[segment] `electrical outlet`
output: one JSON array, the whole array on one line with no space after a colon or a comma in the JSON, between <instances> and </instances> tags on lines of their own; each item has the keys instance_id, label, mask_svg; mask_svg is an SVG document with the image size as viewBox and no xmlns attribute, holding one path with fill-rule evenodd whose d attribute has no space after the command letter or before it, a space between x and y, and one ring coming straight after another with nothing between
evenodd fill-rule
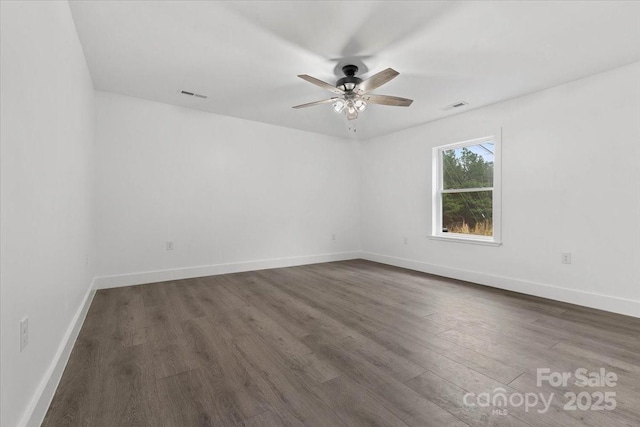
<instances>
[{"instance_id":1,"label":"electrical outlet","mask_svg":"<svg viewBox=\"0 0 640 427\"><path fill-rule=\"evenodd\" d=\"M167 251L171 251L174 250L174 242L172 241L167 241L166 244L166 249Z\"/></svg>"},{"instance_id":2,"label":"electrical outlet","mask_svg":"<svg viewBox=\"0 0 640 427\"><path fill-rule=\"evenodd\" d=\"M332 240L335 241L336 239L336 234L332 234Z\"/></svg>"},{"instance_id":3,"label":"electrical outlet","mask_svg":"<svg viewBox=\"0 0 640 427\"><path fill-rule=\"evenodd\" d=\"M571 264L571 253L562 253L561 255L561 259L563 264Z\"/></svg>"},{"instance_id":4,"label":"electrical outlet","mask_svg":"<svg viewBox=\"0 0 640 427\"><path fill-rule=\"evenodd\" d=\"M29 337L28 335L29 331L28 324L28 317L25 317L20 323L20 351L22 352L27 346L29 341Z\"/></svg>"}]
</instances>

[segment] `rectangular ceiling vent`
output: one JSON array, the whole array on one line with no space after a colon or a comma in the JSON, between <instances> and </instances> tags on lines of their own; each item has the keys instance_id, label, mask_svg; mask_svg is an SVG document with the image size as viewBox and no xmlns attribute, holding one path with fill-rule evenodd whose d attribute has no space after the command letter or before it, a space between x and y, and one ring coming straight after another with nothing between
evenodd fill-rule
<instances>
[{"instance_id":1,"label":"rectangular ceiling vent","mask_svg":"<svg viewBox=\"0 0 640 427\"><path fill-rule=\"evenodd\" d=\"M203 99L207 99L207 96L205 95L192 92L189 91L181 90L180 93L187 96L191 96Z\"/></svg>"},{"instance_id":2,"label":"rectangular ceiling vent","mask_svg":"<svg viewBox=\"0 0 640 427\"><path fill-rule=\"evenodd\" d=\"M444 110L447 110L456 108L460 108L465 106L468 105L468 102L463 101L459 101L459 102L454 103L444 108Z\"/></svg>"}]
</instances>

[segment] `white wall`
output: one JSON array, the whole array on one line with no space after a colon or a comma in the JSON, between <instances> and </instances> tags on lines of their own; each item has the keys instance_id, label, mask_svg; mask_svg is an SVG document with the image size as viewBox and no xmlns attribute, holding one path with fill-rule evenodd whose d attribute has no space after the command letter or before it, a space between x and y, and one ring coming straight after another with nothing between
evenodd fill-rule
<instances>
[{"instance_id":1,"label":"white wall","mask_svg":"<svg viewBox=\"0 0 640 427\"><path fill-rule=\"evenodd\" d=\"M1 1L1 7L1 195L1 340L1 425L8 427L21 425L32 411L52 376L56 361L62 354L76 317L89 291L93 276L92 259L92 173L94 104L92 84L67 2L9 2ZM30 341L23 353L19 348L19 321L29 316Z\"/></svg>"},{"instance_id":2,"label":"white wall","mask_svg":"<svg viewBox=\"0 0 640 427\"><path fill-rule=\"evenodd\" d=\"M96 92L98 276L116 276L99 280L99 286L112 286L231 271L214 267L222 264L243 263L238 270L333 259L316 255L348 253L359 250L359 155L357 142L228 117L112 94ZM258 260L270 260L302 256L298 261L251 263ZM166 251L166 241L174 241L174 251Z\"/></svg>"},{"instance_id":3,"label":"white wall","mask_svg":"<svg viewBox=\"0 0 640 427\"><path fill-rule=\"evenodd\" d=\"M631 65L526 96L378 138L362 142L362 247L368 258L471 281L640 316L640 63ZM431 217L431 148L436 146L481 136L499 127L503 128L502 247L494 247L429 240ZM572 265L561 265L561 252L572 252Z\"/></svg>"}]
</instances>

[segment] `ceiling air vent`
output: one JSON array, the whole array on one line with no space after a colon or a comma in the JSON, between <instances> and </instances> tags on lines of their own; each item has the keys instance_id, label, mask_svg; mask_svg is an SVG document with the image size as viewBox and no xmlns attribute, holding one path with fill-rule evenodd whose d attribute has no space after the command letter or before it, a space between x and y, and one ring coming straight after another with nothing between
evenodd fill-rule
<instances>
[{"instance_id":1,"label":"ceiling air vent","mask_svg":"<svg viewBox=\"0 0 640 427\"><path fill-rule=\"evenodd\" d=\"M468 102L463 101L459 101L459 102L454 103L444 108L444 110L447 110L456 108L460 108L465 106L468 105Z\"/></svg>"},{"instance_id":2,"label":"ceiling air vent","mask_svg":"<svg viewBox=\"0 0 640 427\"><path fill-rule=\"evenodd\" d=\"M187 96L191 96L203 99L207 99L207 96L205 95L192 92L189 91L181 90L180 93Z\"/></svg>"}]
</instances>

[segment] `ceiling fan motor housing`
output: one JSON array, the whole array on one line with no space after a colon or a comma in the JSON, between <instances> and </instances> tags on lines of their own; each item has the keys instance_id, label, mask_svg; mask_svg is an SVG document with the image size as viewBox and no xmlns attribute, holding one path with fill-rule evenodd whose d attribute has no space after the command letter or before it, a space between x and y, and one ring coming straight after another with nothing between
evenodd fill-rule
<instances>
[{"instance_id":1,"label":"ceiling fan motor housing","mask_svg":"<svg viewBox=\"0 0 640 427\"><path fill-rule=\"evenodd\" d=\"M355 76L358 70L358 67L354 65L346 65L341 68L346 77L339 79L336 84L336 87L345 91L350 91L354 89L358 84L362 82L360 78Z\"/></svg>"}]
</instances>

